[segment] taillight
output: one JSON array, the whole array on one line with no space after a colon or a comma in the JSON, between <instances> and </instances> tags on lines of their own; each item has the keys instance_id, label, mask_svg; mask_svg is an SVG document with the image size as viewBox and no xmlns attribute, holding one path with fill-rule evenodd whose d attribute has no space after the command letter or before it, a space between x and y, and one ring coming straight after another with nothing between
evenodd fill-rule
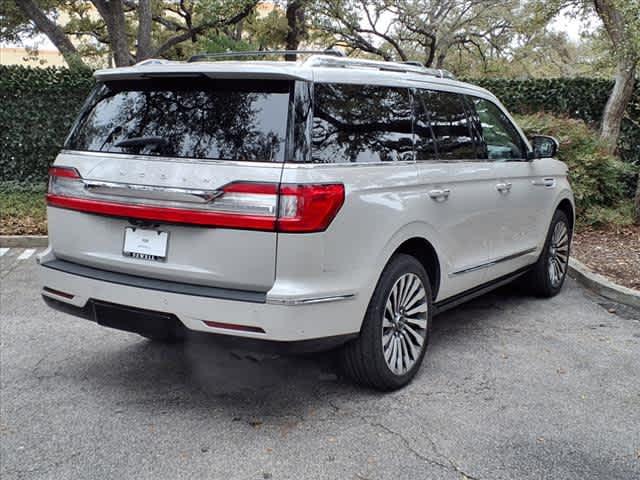
<instances>
[{"instance_id":1,"label":"taillight","mask_svg":"<svg viewBox=\"0 0 640 480\"><path fill-rule=\"evenodd\" d=\"M164 222L207 226L211 227L294 233L306 233L324 231L336 216L344 201L345 192L343 184L287 184L248 182L233 182L221 188L218 195L211 201L203 203L158 200L158 193L164 192L162 187L143 187L146 191L154 193L153 197L145 198L140 196L123 198L120 192L127 184L100 184L99 194L92 191L90 182L85 182L75 169L66 167L52 167L49 171L50 176L47 203L51 206L104 215ZM165 189L174 195L176 189Z\"/></svg>"},{"instance_id":2,"label":"taillight","mask_svg":"<svg viewBox=\"0 0 640 480\"><path fill-rule=\"evenodd\" d=\"M345 192L343 184L301 184L297 185L281 184L280 189L280 196L279 213L277 223L277 230L281 232L298 233L303 233L325 231L343 205Z\"/></svg>"}]
</instances>

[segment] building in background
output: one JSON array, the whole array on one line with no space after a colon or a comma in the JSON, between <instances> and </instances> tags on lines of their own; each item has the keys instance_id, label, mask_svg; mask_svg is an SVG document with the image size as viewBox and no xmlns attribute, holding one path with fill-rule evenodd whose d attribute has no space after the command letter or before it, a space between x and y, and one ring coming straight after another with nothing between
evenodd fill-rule
<instances>
[{"instance_id":1,"label":"building in background","mask_svg":"<svg viewBox=\"0 0 640 480\"><path fill-rule=\"evenodd\" d=\"M46 46L46 48L34 50L23 46L12 45L8 46L4 45L0 45L0 65L21 65L35 67L66 66L66 63L58 50L53 47Z\"/></svg>"}]
</instances>

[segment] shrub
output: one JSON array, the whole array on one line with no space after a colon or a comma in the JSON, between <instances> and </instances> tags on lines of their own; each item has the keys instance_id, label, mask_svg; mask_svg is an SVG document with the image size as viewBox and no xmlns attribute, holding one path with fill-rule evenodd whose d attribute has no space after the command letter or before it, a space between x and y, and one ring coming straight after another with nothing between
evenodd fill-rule
<instances>
[{"instance_id":1,"label":"shrub","mask_svg":"<svg viewBox=\"0 0 640 480\"><path fill-rule=\"evenodd\" d=\"M47 169L60 149L77 114L93 83L91 72L86 70L72 71L61 68L53 68L37 69L19 66L0 66L0 145L0 182L9 181L18 181L41 182L46 178Z\"/></svg>"},{"instance_id":2,"label":"shrub","mask_svg":"<svg viewBox=\"0 0 640 480\"><path fill-rule=\"evenodd\" d=\"M527 79L472 79L471 82L488 89L498 97L513 114L529 114L537 112L550 112L560 116L581 119L593 128L597 128L614 83L606 79L577 77L577 78ZM638 80L631 101L626 110L618 146L620 158L629 163L640 165L640 80Z\"/></svg>"},{"instance_id":3,"label":"shrub","mask_svg":"<svg viewBox=\"0 0 640 480\"><path fill-rule=\"evenodd\" d=\"M602 223L603 213L618 209L628 199L632 197L632 189L635 185L636 168L630 164L621 161L615 156L607 154L603 144L598 139L597 133L580 120L555 116L550 114L538 113L539 114L517 116L517 121L528 136L536 134L552 135L561 142L558 158L569 165L569 175L575 195L578 213L583 223Z\"/></svg>"}]
</instances>

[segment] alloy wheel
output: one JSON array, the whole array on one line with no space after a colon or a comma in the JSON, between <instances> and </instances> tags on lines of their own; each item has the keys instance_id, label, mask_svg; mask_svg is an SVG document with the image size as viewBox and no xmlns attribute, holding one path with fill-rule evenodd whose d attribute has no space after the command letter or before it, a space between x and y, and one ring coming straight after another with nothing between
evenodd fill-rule
<instances>
[{"instance_id":1,"label":"alloy wheel","mask_svg":"<svg viewBox=\"0 0 640 480\"><path fill-rule=\"evenodd\" d=\"M415 364L419 358L426 342L428 322L428 303L426 290L420 277L413 273L406 273L397 280L390 291L385 307L382 324L382 344L385 361L390 370L397 375L402 375L408 372Z\"/></svg>"},{"instance_id":2,"label":"alloy wheel","mask_svg":"<svg viewBox=\"0 0 640 480\"><path fill-rule=\"evenodd\" d=\"M569 258L569 231L566 224L561 221L555 225L549 247L548 266L549 278L553 288L557 288L562 282L567 269Z\"/></svg>"}]
</instances>

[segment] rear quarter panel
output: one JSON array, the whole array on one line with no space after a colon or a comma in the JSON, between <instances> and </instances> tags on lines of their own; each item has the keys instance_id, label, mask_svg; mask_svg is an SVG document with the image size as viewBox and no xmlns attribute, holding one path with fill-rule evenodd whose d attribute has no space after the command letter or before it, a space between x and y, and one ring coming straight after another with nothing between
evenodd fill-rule
<instances>
[{"instance_id":1,"label":"rear quarter panel","mask_svg":"<svg viewBox=\"0 0 640 480\"><path fill-rule=\"evenodd\" d=\"M439 243L436 229L427 223L425 212L419 212L421 189L416 164L399 162L394 164L316 165L298 165L288 164L284 167L282 182L287 183L343 183L345 187L345 202L337 216L325 232L301 235L291 234L279 234L275 284L267 298L280 299L303 297L325 297L355 294L354 304L348 310L354 313L344 316L344 321L349 323L350 331L359 331L364 313L381 272L396 248L408 238L419 237L427 239L438 249Z\"/></svg>"}]
</instances>

